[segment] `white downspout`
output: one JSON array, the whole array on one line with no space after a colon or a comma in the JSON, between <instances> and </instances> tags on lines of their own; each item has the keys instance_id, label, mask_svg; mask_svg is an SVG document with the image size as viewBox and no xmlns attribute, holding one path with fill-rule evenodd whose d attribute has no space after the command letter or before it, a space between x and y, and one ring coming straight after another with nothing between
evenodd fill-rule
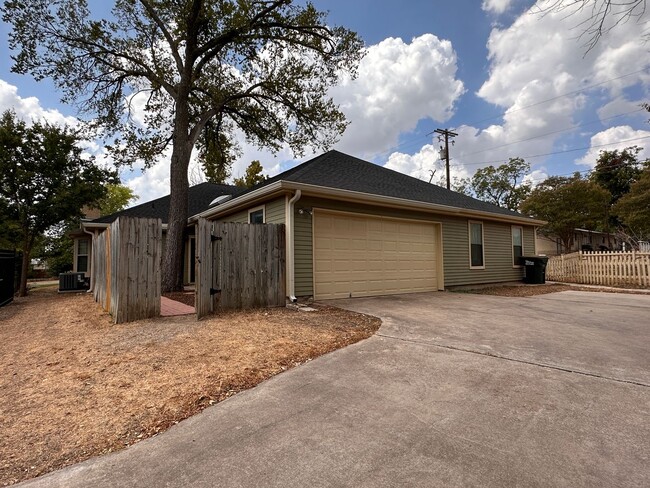
<instances>
[{"instance_id":1,"label":"white downspout","mask_svg":"<svg viewBox=\"0 0 650 488\"><path fill-rule=\"evenodd\" d=\"M82 225L82 229L84 233L89 234L93 239L91 240L90 253L88 261L89 261L90 285L89 289L86 293L92 293L94 289L94 282L95 282L93 269L93 265L95 246L95 239L96 235L95 232L91 232L87 230Z\"/></svg>"},{"instance_id":2,"label":"white downspout","mask_svg":"<svg viewBox=\"0 0 650 488\"><path fill-rule=\"evenodd\" d=\"M301 196L301 190L298 189L292 198L288 202L285 216L286 234L286 258L287 280L287 294L291 302L294 303L298 300L295 296L295 271L294 248L294 203L299 200Z\"/></svg>"}]
</instances>

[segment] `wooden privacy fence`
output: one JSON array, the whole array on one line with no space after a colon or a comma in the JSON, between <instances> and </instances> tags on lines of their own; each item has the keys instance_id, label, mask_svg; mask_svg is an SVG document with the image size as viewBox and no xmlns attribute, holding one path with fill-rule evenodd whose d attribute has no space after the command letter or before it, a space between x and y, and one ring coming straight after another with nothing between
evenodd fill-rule
<instances>
[{"instance_id":1,"label":"wooden privacy fence","mask_svg":"<svg viewBox=\"0 0 650 488\"><path fill-rule=\"evenodd\" d=\"M546 269L546 279L555 281L602 285L625 285L650 286L650 253L633 251L629 252L585 252L580 252L550 257Z\"/></svg>"},{"instance_id":2,"label":"wooden privacy fence","mask_svg":"<svg viewBox=\"0 0 650 488\"><path fill-rule=\"evenodd\" d=\"M161 219L152 219L120 217L102 233L93 237L93 252L92 273L94 280L94 298L107 311L111 314L116 324L147 318L159 316L161 303L161 272L162 228Z\"/></svg>"},{"instance_id":3,"label":"wooden privacy fence","mask_svg":"<svg viewBox=\"0 0 650 488\"><path fill-rule=\"evenodd\" d=\"M13 301L15 282L15 276L16 258L14 250L0 250L0 307L1 307Z\"/></svg>"},{"instance_id":4,"label":"wooden privacy fence","mask_svg":"<svg viewBox=\"0 0 650 488\"><path fill-rule=\"evenodd\" d=\"M212 223L200 217L196 230L196 307L197 319L219 310L282 306L286 304L285 281L285 230L283 224Z\"/></svg>"}]
</instances>

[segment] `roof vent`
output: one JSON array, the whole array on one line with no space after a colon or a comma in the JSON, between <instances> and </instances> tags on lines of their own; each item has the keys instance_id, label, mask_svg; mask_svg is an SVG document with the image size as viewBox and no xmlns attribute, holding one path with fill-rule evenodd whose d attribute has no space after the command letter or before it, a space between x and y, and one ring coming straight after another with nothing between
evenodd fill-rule
<instances>
[{"instance_id":1,"label":"roof vent","mask_svg":"<svg viewBox=\"0 0 650 488\"><path fill-rule=\"evenodd\" d=\"M220 195L210 202L209 207L212 207L218 205L227 201L231 199L233 195Z\"/></svg>"}]
</instances>

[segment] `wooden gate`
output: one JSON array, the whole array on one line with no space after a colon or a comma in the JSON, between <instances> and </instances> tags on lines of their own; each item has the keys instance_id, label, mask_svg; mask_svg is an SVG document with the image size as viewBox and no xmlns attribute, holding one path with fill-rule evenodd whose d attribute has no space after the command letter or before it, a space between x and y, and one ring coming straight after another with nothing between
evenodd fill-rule
<instances>
[{"instance_id":1,"label":"wooden gate","mask_svg":"<svg viewBox=\"0 0 650 488\"><path fill-rule=\"evenodd\" d=\"M9 303L13 300L15 281L15 252L7 250L0 250L0 307Z\"/></svg>"},{"instance_id":2,"label":"wooden gate","mask_svg":"<svg viewBox=\"0 0 650 488\"><path fill-rule=\"evenodd\" d=\"M225 310L284 306L286 302L285 279L285 230L283 224L214 223L201 218L197 223L196 236L196 307L197 319L219 310Z\"/></svg>"}]
</instances>

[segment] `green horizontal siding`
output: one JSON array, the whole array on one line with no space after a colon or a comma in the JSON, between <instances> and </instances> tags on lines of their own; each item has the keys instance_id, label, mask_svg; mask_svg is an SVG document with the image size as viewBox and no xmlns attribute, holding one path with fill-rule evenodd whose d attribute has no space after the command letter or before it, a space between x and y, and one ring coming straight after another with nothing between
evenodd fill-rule
<instances>
[{"instance_id":1,"label":"green horizontal siding","mask_svg":"<svg viewBox=\"0 0 650 488\"><path fill-rule=\"evenodd\" d=\"M469 242L468 223L470 219L405 210L364 205L310 197L305 197L296 202L296 208L317 208L360 213L397 218L402 218L438 222L442 224L443 240L443 261L445 286L499 282L520 280L524 274L520 267L513 267L512 258L511 225L494 221L475 219L484 223L485 269L470 269L469 260ZM300 214L296 210L295 217L295 284L297 297L313 295L313 257L312 218L308 213ZM531 255L534 251L534 227L524 225L524 252Z\"/></svg>"},{"instance_id":2,"label":"green horizontal siding","mask_svg":"<svg viewBox=\"0 0 650 488\"><path fill-rule=\"evenodd\" d=\"M294 219L294 243L295 291L297 296L309 296L313 295L313 279L312 216L307 212L300 214L296 209ZM309 204L300 199L294 208L304 207Z\"/></svg>"},{"instance_id":3,"label":"green horizontal siding","mask_svg":"<svg viewBox=\"0 0 650 488\"><path fill-rule=\"evenodd\" d=\"M265 223L281 224L285 224L285 209L286 199L283 195L283 197L273 200L269 202L265 205Z\"/></svg>"},{"instance_id":4,"label":"green horizontal siding","mask_svg":"<svg viewBox=\"0 0 650 488\"><path fill-rule=\"evenodd\" d=\"M265 222L270 223L281 224L285 223L285 208L286 198L283 196L265 203L253 205L248 208L216 219L217 222L248 223L248 213L251 209L263 206L265 207Z\"/></svg>"}]
</instances>

